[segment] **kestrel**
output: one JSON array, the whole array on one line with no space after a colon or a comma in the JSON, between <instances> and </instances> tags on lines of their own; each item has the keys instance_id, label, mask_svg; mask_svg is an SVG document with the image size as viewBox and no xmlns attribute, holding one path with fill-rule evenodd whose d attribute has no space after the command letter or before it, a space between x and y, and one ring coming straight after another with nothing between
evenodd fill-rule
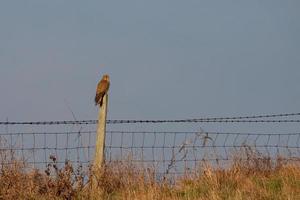
<instances>
[{"instance_id":1,"label":"kestrel","mask_svg":"<svg viewBox=\"0 0 300 200\"><path fill-rule=\"evenodd\" d=\"M109 75L105 74L102 78L100 82L98 83L96 91L95 101L95 105L99 104L100 106L101 107L103 103L103 99L105 95L108 91L110 83L109 80Z\"/></svg>"}]
</instances>

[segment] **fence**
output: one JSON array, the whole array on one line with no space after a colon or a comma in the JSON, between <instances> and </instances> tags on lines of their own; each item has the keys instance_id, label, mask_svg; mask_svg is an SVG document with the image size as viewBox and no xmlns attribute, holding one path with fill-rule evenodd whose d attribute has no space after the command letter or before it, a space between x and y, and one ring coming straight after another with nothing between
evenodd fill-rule
<instances>
[{"instance_id":1,"label":"fence","mask_svg":"<svg viewBox=\"0 0 300 200\"><path fill-rule=\"evenodd\" d=\"M233 117L208 118L177 120L106 120L108 128L106 132L105 147L105 162L122 161L130 162L145 167L155 169L157 174L181 174L198 169L200 162L209 162L214 165L225 166L233 161L238 154L240 159L250 158L242 155L253 153L271 159L281 158L285 162L300 162L300 132L286 133L276 133L236 132L224 132L208 131L198 126L205 124L249 124L253 125L262 124L280 125L289 124L299 125L300 119L289 119L300 116L299 112L289 114L267 115ZM55 121L33 122L14 122L8 121L0 122L0 165L10 164L17 159L23 160L30 166L42 169L54 160L59 165L63 165L67 161L78 167L89 167L94 157L96 138L96 128L97 120L84 120L80 121ZM188 131L175 130L183 128Z\"/></svg>"}]
</instances>

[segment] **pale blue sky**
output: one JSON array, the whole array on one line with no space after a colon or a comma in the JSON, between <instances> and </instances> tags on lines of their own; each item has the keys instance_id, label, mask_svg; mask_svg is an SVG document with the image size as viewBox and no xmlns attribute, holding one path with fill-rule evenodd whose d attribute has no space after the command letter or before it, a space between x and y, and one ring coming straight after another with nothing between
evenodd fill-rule
<instances>
[{"instance_id":1,"label":"pale blue sky","mask_svg":"<svg viewBox=\"0 0 300 200\"><path fill-rule=\"evenodd\" d=\"M176 0L126 1L32 0L26 1L2 0L0 7L0 121L9 120L24 121L37 120L73 120L68 105L79 119L95 119L98 111L93 102L96 84L105 72L111 75L109 119L171 119L213 116L228 116L269 113L300 112L300 1L284 0L219 1L205 0L182 1Z\"/></svg>"}]
</instances>

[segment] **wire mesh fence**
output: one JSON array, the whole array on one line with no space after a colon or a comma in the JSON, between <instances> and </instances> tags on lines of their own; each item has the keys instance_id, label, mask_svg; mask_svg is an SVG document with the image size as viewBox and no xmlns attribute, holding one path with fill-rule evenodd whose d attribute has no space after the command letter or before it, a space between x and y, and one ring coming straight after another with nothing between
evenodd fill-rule
<instances>
[{"instance_id":1,"label":"wire mesh fence","mask_svg":"<svg viewBox=\"0 0 300 200\"><path fill-rule=\"evenodd\" d=\"M113 161L117 158L120 160L128 160L132 162L138 163L145 167L152 167L157 173L166 175L169 174L181 174L197 170L202 162L208 162L212 165L225 167L237 158L248 160L250 155L256 154L274 160L281 158L282 161L289 162L300 162L300 133L274 134L237 133L228 133L206 132L201 131L195 132L151 132L139 131L135 132L113 131L107 132L106 151L106 157L107 161Z\"/></svg>"},{"instance_id":2,"label":"wire mesh fence","mask_svg":"<svg viewBox=\"0 0 300 200\"><path fill-rule=\"evenodd\" d=\"M106 162L120 161L133 163L142 167L154 169L157 174L164 175L178 175L197 170L202 162L208 162L213 165L225 167L237 158L242 159L249 159L249 154L256 154L272 160L280 159L285 162L293 162L300 163L300 132L267 133L247 132L225 132L209 131L199 128L199 124L208 123L241 123L244 119L248 123L298 123L299 119L287 119L282 117L300 116L299 112L290 114L266 115L239 117L207 118L182 120L107 120L108 128L106 132L105 152ZM0 165L7 165L17 160L25 161L29 167L43 169L55 159L56 164L63 166L66 161L75 166L87 168L91 165L94 157L97 120L84 120L82 121L24 122L0 122ZM280 117L280 119L264 119L273 117ZM172 123L172 125L161 126L165 123ZM197 124L191 127L190 123ZM181 131L180 129L188 130L190 131Z\"/></svg>"},{"instance_id":3,"label":"wire mesh fence","mask_svg":"<svg viewBox=\"0 0 300 200\"><path fill-rule=\"evenodd\" d=\"M4 164L9 164L16 160L24 161L29 167L37 168L41 169L47 167L48 164L52 162L50 156L55 158L57 164L63 166L67 161L77 166L88 166L93 159L95 144L95 131L61 131L51 132L33 131L31 132L21 132L1 133L0 142L1 140L0 151L0 161Z\"/></svg>"}]
</instances>

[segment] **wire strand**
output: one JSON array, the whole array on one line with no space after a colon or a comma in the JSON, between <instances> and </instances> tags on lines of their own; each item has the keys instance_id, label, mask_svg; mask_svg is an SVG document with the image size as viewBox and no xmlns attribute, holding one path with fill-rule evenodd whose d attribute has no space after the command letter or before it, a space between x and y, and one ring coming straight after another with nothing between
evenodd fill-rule
<instances>
[{"instance_id":1,"label":"wire strand","mask_svg":"<svg viewBox=\"0 0 300 200\"><path fill-rule=\"evenodd\" d=\"M200 118L189 119L167 120L127 120L129 119L121 120L107 120L107 124L121 124L144 123L299 123L300 119L275 119L271 120L261 119L262 118L288 117L295 116L300 116L300 113L284 113L280 114L276 114L256 115L250 116L228 117L222 117ZM78 125L87 124L85 125L92 124L97 124L98 120L68 120L68 121L65 120L61 121L29 121L25 122L9 121L4 121L0 122L0 125L61 125L59 124L66 125Z\"/></svg>"}]
</instances>

